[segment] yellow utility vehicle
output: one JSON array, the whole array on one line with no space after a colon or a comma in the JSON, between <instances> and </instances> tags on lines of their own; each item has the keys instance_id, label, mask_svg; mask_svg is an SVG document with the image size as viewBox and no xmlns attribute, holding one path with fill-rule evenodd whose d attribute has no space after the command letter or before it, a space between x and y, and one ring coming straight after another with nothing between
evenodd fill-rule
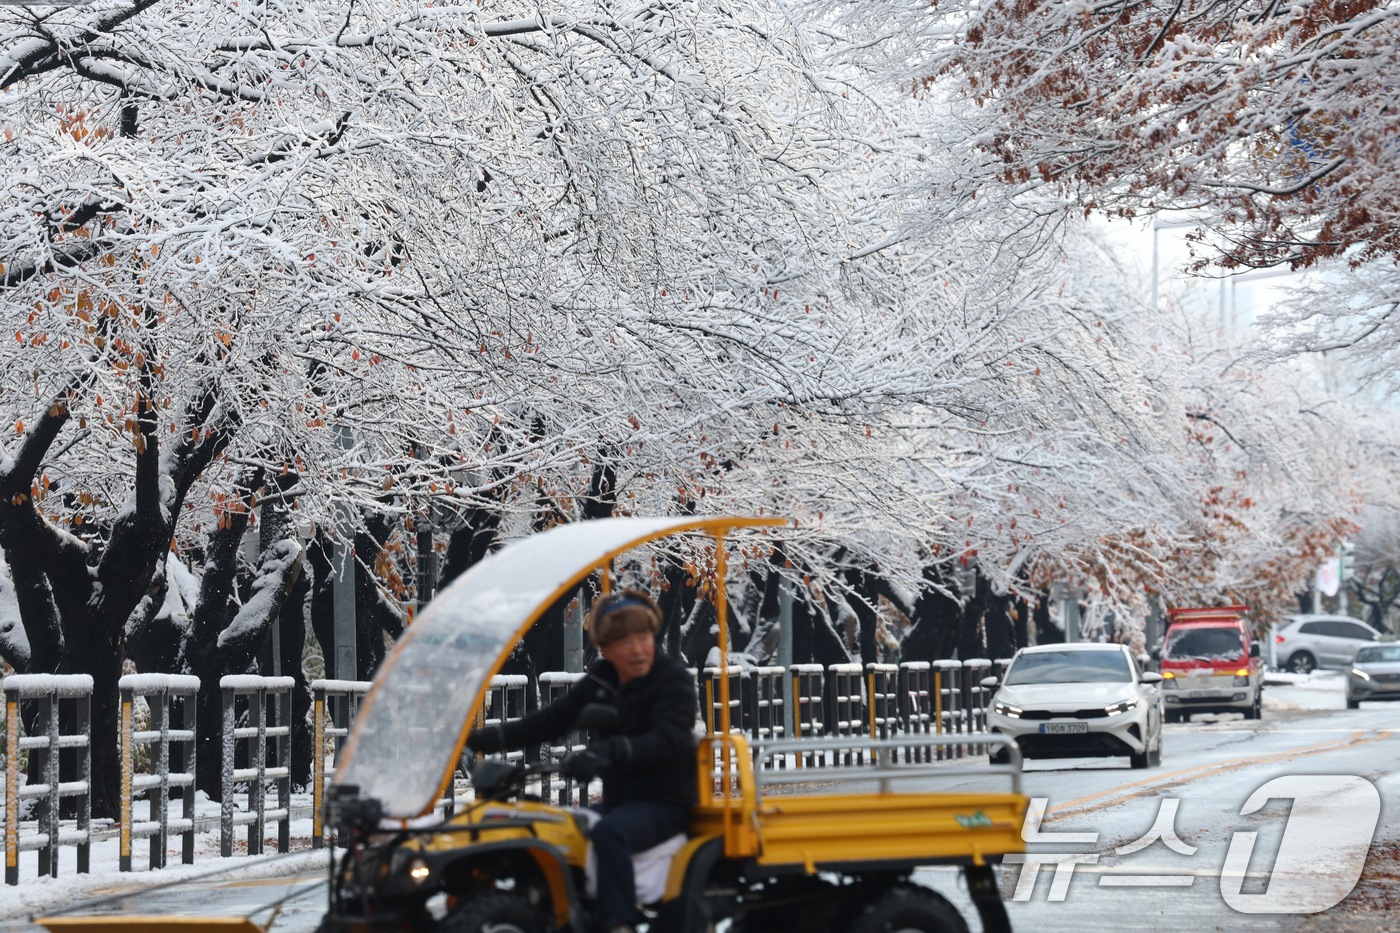
<instances>
[{"instance_id":1,"label":"yellow utility vehicle","mask_svg":"<svg viewBox=\"0 0 1400 933\"><path fill-rule=\"evenodd\" d=\"M527 792L528 781L552 767L485 759L472 771L476 800L444 823L433 815L435 804L451 785L468 733L491 680L525 632L549 606L598 572L606 589L615 557L670 535L701 534L713 537L716 574L725 575L725 536L738 529L782 525L778 519L653 519L619 518L560 526L511 545L476 565L438 596L400 641L378 676L340 761L327 803L345 853L331 868L329 909L322 929L339 932L418 931L441 933L590 933L590 904L584 895L589 821L578 811L547 805ZM947 899L910 880L916 866L962 865L972 900L988 933L1010 930L991 866L1006 853L1025 851L1020 832L1027 802L1019 791L1020 756L1015 744L992 735L977 741L1004 746L1011 764L967 767L958 762L898 762L897 748L953 743L950 737L931 735L892 740L845 738L754 743L729 730L728 678L720 678L721 728L698 742L699 797L685 842L671 859L661 900L645 906L651 933L708 933L728 918L732 933L963 933L967 924ZM895 793L892 785L910 778L965 777L971 773L1010 778L1011 793ZM864 768L796 767L801 756L841 751L869 758ZM579 726L605 732L611 708L588 707ZM722 670L726 668L726 615L722 586L716 590Z\"/></svg>"}]
</instances>

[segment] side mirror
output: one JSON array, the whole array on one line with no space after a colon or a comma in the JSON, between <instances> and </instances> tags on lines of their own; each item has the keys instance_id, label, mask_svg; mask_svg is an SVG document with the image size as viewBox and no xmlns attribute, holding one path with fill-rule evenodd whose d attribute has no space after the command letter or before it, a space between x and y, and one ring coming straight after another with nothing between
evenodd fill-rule
<instances>
[{"instance_id":1,"label":"side mirror","mask_svg":"<svg viewBox=\"0 0 1400 933\"><path fill-rule=\"evenodd\" d=\"M1160 661L1161 652L1159 647L1154 647L1147 653L1152 661Z\"/></svg>"},{"instance_id":2,"label":"side mirror","mask_svg":"<svg viewBox=\"0 0 1400 933\"><path fill-rule=\"evenodd\" d=\"M1256 640L1251 643L1250 652L1250 657L1260 657L1261 653L1261 648L1260 643Z\"/></svg>"},{"instance_id":3,"label":"side mirror","mask_svg":"<svg viewBox=\"0 0 1400 933\"><path fill-rule=\"evenodd\" d=\"M606 736L614 734L621 729L620 716L615 707L606 704L592 703L585 706L581 712L575 724L575 730L588 730Z\"/></svg>"},{"instance_id":4,"label":"side mirror","mask_svg":"<svg viewBox=\"0 0 1400 933\"><path fill-rule=\"evenodd\" d=\"M487 758L477 763L473 768L471 774L472 785L479 794L489 795L504 789L516 780L521 770L518 765L499 759Z\"/></svg>"},{"instance_id":5,"label":"side mirror","mask_svg":"<svg viewBox=\"0 0 1400 933\"><path fill-rule=\"evenodd\" d=\"M994 688L1000 685L997 676L989 676L984 678L980 681L980 685L985 688Z\"/></svg>"},{"instance_id":6,"label":"side mirror","mask_svg":"<svg viewBox=\"0 0 1400 933\"><path fill-rule=\"evenodd\" d=\"M326 806L330 824L345 832L361 831L369 832L376 828L383 814L382 804L377 798L361 797L359 785L343 784L332 784L327 790Z\"/></svg>"},{"instance_id":7,"label":"side mirror","mask_svg":"<svg viewBox=\"0 0 1400 933\"><path fill-rule=\"evenodd\" d=\"M1156 672L1145 672L1141 674L1140 681L1145 684L1157 684L1162 682L1163 678L1161 674Z\"/></svg>"}]
</instances>

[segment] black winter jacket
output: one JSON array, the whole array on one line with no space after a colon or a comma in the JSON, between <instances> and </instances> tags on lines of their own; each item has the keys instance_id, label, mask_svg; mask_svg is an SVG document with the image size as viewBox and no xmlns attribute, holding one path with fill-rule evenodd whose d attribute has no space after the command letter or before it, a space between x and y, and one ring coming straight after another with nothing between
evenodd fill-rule
<instances>
[{"instance_id":1,"label":"black winter jacket","mask_svg":"<svg viewBox=\"0 0 1400 933\"><path fill-rule=\"evenodd\" d=\"M620 732L611 742L615 763L603 773L603 802L605 810L634 799L691 808L697 801L696 741L694 731L697 714L697 698L693 677L679 659L658 653L648 675L620 685L614 665L600 658L563 698L524 718L503 724L501 738L508 749L554 740L568 734L585 706L597 702L617 708L621 722Z\"/></svg>"}]
</instances>

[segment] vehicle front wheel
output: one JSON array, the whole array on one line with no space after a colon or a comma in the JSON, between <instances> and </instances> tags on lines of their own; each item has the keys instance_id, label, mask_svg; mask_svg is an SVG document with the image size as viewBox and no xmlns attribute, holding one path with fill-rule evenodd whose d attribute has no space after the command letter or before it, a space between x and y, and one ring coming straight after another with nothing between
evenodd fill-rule
<instances>
[{"instance_id":1,"label":"vehicle front wheel","mask_svg":"<svg viewBox=\"0 0 1400 933\"><path fill-rule=\"evenodd\" d=\"M1353 709L1351 710L1359 709L1359 700L1347 698L1346 703L1347 709Z\"/></svg>"},{"instance_id":2,"label":"vehicle front wheel","mask_svg":"<svg viewBox=\"0 0 1400 933\"><path fill-rule=\"evenodd\" d=\"M1310 674L1317 666L1315 657L1309 651L1298 651L1289 657L1286 667L1290 673L1301 674Z\"/></svg>"},{"instance_id":3,"label":"vehicle front wheel","mask_svg":"<svg viewBox=\"0 0 1400 933\"><path fill-rule=\"evenodd\" d=\"M460 905L437 926L437 933L545 933L545 925L539 913L522 897L513 894L496 893L473 897Z\"/></svg>"},{"instance_id":4,"label":"vehicle front wheel","mask_svg":"<svg viewBox=\"0 0 1400 933\"><path fill-rule=\"evenodd\" d=\"M949 902L932 890L902 885L889 890L867 905L849 929L849 933L967 933L968 928L963 918Z\"/></svg>"},{"instance_id":5,"label":"vehicle front wheel","mask_svg":"<svg viewBox=\"0 0 1400 933\"><path fill-rule=\"evenodd\" d=\"M1171 724L1179 723L1183 721L1182 713L1168 710L1164 715L1164 722Z\"/></svg>"}]
</instances>

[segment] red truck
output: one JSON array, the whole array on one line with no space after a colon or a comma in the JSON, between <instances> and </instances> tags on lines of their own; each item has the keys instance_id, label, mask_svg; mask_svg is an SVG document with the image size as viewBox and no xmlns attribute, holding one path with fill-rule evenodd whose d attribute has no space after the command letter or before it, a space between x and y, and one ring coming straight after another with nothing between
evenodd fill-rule
<instances>
[{"instance_id":1,"label":"red truck","mask_svg":"<svg viewBox=\"0 0 1400 933\"><path fill-rule=\"evenodd\" d=\"M1259 645L1244 618L1247 605L1209 608L1168 609L1169 620L1160 660L1165 717L1166 722L1188 721L1193 713L1241 712L1247 720L1261 718L1263 669Z\"/></svg>"}]
</instances>

